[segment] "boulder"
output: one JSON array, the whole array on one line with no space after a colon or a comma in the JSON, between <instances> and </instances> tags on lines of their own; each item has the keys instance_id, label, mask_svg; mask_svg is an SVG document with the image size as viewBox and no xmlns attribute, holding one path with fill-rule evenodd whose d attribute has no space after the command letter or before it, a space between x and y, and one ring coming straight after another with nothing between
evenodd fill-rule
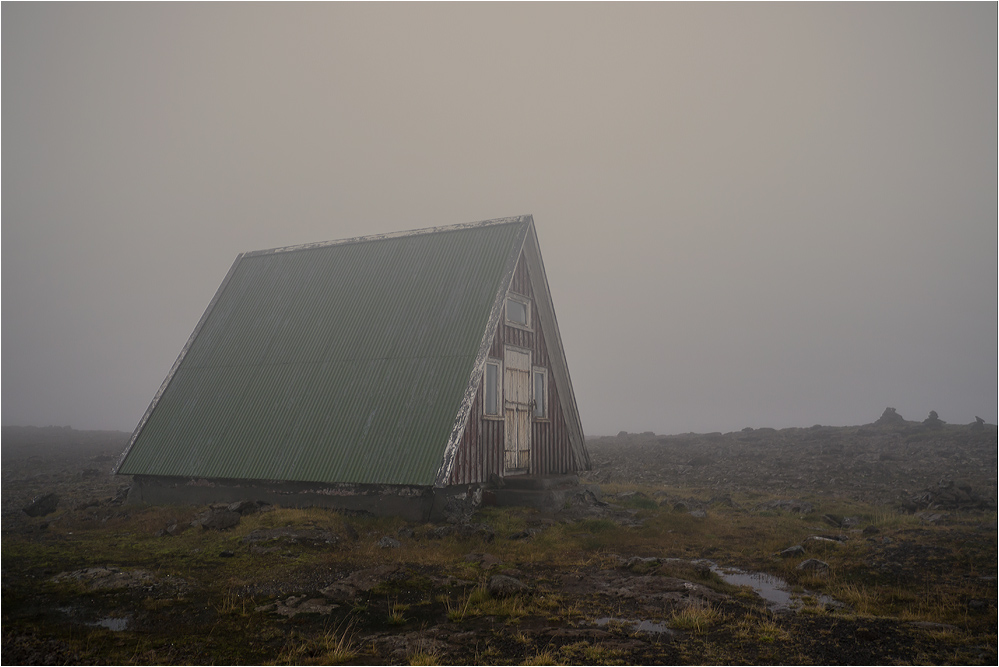
<instances>
[{"instance_id":1,"label":"boulder","mask_svg":"<svg viewBox=\"0 0 999 667\"><path fill-rule=\"evenodd\" d=\"M828 573L829 569L829 564L823 561L815 559L807 559L799 564L796 568L798 570L820 574Z\"/></svg>"},{"instance_id":2,"label":"boulder","mask_svg":"<svg viewBox=\"0 0 999 667\"><path fill-rule=\"evenodd\" d=\"M495 575L489 579L488 592L495 597L507 597L528 591L529 587L517 578L505 575Z\"/></svg>"},{"instance_id":3,"label":"boulder","mask_svg":"<svg viewBox=\"0 0 999 667\"><path fill-rule=\"evenodd\" d=\"M226 509L212 509L198 517L191 525L199 525L205 530L226 530L234 527L240 523L240 514Z\"/></svg>"},{"instance_id":4,"label":"boulder","mask_svg":"<svg viewBox=\"0 0 999 667\"><path fill-rule=\"evenodd\" d=\"M45 516L54 512L58 506L59 496L54 493L49 493L36 497L28 505L23 508L24 513L32 517L36 517Z\"/></svg>"},{"instance_id":5,"label":"boulder","mask_svg":"<svg viewBox=\"0 0 999 667\"><path fill-rule=\"evenodd\" d=\"M838 540L821 536L814 535L808 537L803 541L802 545L805 550L810 552L815 551L826 551L830 549L842 547L842 542Z\"/></svg>"},{"instance_id":6,"label":"boulder","mask_svg":"<svg viewBox=\"0 0 999 667\"><path fill-rule=\"evenodd\" d=\"M228 510L239 514L242 516L258 512L267 503L244 500L231 503L227 508Z\"/></svg>"}]
</instances>

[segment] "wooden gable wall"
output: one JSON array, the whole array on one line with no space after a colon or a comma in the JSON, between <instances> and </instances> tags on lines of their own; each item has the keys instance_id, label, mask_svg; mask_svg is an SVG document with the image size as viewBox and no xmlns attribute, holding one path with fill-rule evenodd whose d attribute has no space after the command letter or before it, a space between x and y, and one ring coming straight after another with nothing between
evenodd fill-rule
<instances>
[{"instance_id":1,"label":"wooden gable wall","mask_svg":"<svg viewBox=\"0 0 999 667\"><path fill-rule=\"evenodd\" d=\"M531 462L528 475L566 474L581 468L572 453L562 404L554 382L551 363L525 257L520 256L512 280L509 292L530 298L532 308L531 319L533 331L528 331L507 325L504 316L498 325L489 353L489 358L503 360L504 346L510 345L531 349L533 366L548 368L548 397L549 419L531 419ZM480 380L470 416L457 452L449 484L485 483L492 473L502 476L504 469L504 418L490 418L483 415L484 375Z\"/></svg>"}]
</instances>

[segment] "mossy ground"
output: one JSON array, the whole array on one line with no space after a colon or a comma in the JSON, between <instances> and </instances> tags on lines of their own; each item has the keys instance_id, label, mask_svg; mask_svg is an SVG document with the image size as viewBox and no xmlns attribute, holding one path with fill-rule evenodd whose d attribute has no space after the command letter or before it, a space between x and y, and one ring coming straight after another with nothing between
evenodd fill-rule
<instances>
[{"instance_id":1,"label":"mossy ground","mask_svg":"<svg viewBox=\"0 0 999 667\"><path fill-rule=\"evenodd\" d=\"M490 525L494 536L431 538L431 526L316 509L275 509L245 516L236 528L219 532L190 527L173 535L160 534L167 525L187 526L204 508L129 506L64 502L52 516L5 518L2 547L3 662L60 664L996 664L996 512L952 512L932 522L841 494L799 495L813 506L810 514L752 509L777 496L762 488L739 491L720 503L713 488L605 483L606 499L620 507L606 515L541 514L520 508L482 509L472 520ZM566 581L597 579L608 572L685 581L712 591L713 602L675 598L661 603L570 586ZM774 611L751 591L732 586L695 562L700 559L784 578L801 597L796 611ZM319 591L357 571L388 564L400 564L399 574L349 599L329 600ZM245 540L254 530L280 527L326 531L338 538L334 544L279 541L262 550ZM485 588L492 574L511 570L531 587L531 593L496 599ZM776 553L813 535L845 534L843 543L784 560ZM302 598L336 606L325 612L282 616L268 606ZM131 584L97 589L84 577L66 576L90 568L110 568ZM655 501L661 497L698 499L707 508L702 518ZM65 490L80 482L78 472L48 473L47 483ZM830 564L827 574L806 574L795 567L810 556ZM107 497L121 480L90 481L86 493ZM823 514L856 517L857 523L846 530L823 523ZM497 567L468 558L485 552L503 562ZM5 460L5 507L11 504L11 479ZM399 549L377 546L385 535L400 539ZM655 630L644 632L629 621L648 621ZM513 537L534 528L528 539Z\"/></svg>"}]
</instances>

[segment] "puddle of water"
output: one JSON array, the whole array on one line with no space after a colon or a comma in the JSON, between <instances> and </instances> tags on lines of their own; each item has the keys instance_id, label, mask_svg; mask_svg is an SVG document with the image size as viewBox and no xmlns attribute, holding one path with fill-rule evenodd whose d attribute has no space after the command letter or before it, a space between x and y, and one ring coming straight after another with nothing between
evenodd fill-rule
<instances>
[{"instance_id":1,"label":"puddle of water","mask_svg":"<svg viewBox=\"0 0 999 667\"><path fill-rule=\"evenodd\" d=\"M647 620L631 620L619 618L607 617L595 619L594 624L602 627L607 625L612 622L631 627L634 631L652 634L674 634L673 630L667 627L666 623L657 623Z\"/></svg>"},{"instance_id":2,"label":"puddle of water","mask_svg":"<svg viewBox=\"0 0 999 667\"><path fill-rule=\"evenodd\" d=\"M131 620L131 616L119 617L104 617L94 621L88 621L84 620L87 616L94 617L85 610L79 608L62 606L55 609L77 622L81 622L89 626L106 628L114 632L127 630Z\"/></svg>"},{"instance_id":3,"label":"puddle of water","mask_svg":"<svg viewBox=\"0 0 999 667\"><path fill-rule=\"evenodd\" d=\"M727 583L739 586L747 586L751 588L771 606L783 609L791 608L791 601L792 597L790 587L784 580L764 573L752 573L732 568L722 568L713 564L710 569L717 574Z\"/></svg>"},{"instance_id":4,"label":"puddle of water","mask_svg":"<svg viewBox=\"0 0 999 667\"><path fill-rule=\"evenodd\" d=\"M727 583L739 586L748 586L756 593L767 602L768 607L774 610L789 610L803 606L800 596L792 594L790 586L783 579L764 573L747 572L736 568L723 568L714 563L709 562L711 570ZM801 595L814 597L823 605L842 605L830 597L806 591Z\"/></svg>"},{"instance_id":5,"label":"puddle of water","mask_svg":"<svg viewBox=\"0 0 999 667\"><path fill-rule=\"evenodd\" d=\"M111 617L106 617L94 622L87 624L89 625L103 627L115 632L126 630L130 622L130 618L128 617L121 618Z\"/></svg>"}]
</instances>

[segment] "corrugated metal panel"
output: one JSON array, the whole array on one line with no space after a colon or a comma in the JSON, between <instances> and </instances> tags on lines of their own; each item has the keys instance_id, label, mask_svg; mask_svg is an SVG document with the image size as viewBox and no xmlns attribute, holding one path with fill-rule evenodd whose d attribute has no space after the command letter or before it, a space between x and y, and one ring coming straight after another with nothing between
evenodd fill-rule
<instances>
[{"instance_id":1,"label":"corrugated metal panel","mask_svg":"<svg viewBox=\"0 0 999 667\"><path fill-rule=\"evenodd\" d=\"M484 331L514 243L531 218L345 243L324 244L240 256L196 331L171 378L140 425L117 472L135 474L355 483L432 484L476 361Z\"/></svg>"}]
</instances>

